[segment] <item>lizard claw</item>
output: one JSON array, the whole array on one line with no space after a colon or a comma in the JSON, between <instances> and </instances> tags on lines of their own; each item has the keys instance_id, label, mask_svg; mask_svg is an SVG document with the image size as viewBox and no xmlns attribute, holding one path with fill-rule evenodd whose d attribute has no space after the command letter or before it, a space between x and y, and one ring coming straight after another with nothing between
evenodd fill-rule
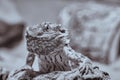
<instances>
[{"instance_id":1,"label":"lizard claw","mask_svg":"<svg viewBox=\"0 0 120 80\"><path fill-rule=\"evenodd\" d=\"M104 80L110 80L110 77L108 73L107 72L103 72L102 71Z\"/></svg>"},{"instance_id":2,"label":"lizard claw","mask_svg":"<svg viewBox=\"0 0 120 80\"><path fill-rule=\"evenodd\" d=\"M92 67L92 65L86 64L84 64L79 70L81 75L86 75L90 73L95 73L92 71L94 71Z\"/></svg>"}]
</instances>

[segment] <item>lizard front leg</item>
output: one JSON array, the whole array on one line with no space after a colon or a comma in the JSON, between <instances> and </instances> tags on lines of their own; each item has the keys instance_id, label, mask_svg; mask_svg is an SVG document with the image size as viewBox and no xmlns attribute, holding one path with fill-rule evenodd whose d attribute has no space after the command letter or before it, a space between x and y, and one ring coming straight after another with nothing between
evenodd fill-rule
<instances>
[{"instance_id":1,"label":"lizard front leg","mask_svg":"<svg viewBox=\"0 0 120 80\"><path fill-rule=\"evenodd\" d=\"M34 54L29 52L26 60L26 64L19 69L15 71L13 75L14 75L22 71L25 71L32 70L32 66L35 58L35 55Z\"/></svg>"},{"instance_id":2,"label":"lizard front leg","mask_svg":"<svg viewBox=\"0 0 120 80\"><path fill-rule=\"evenodd\" d=\"M79 70L81 75L87 74L91 72L92 73L94 73L94 70L93 69L91 60L83 55L74 51L71 47L67 45L67 46L64 47L64 50L66 55L70 60L74 60L77 61L79 66L77 67Z\"/></svg>"},{"instance_id":3,"label":"lizard front leg","mask_svg":"<svg viewBox=\"0 0 120 80\"><path fill-rule=\"evenodd\" d=\"M34 54L30 52L29 51L26 61L26 65L28 65L32 67L35 57L35 54Z\"/></svg>"},{"instance_id":4,"label":"lizard front leg","mask_svg":"<svg viewBox=\"0 0 120 80\"><path fill-rule=\"evenodd\" d=\"M33 63L34 63L35 55L36 54L30 53L29 52L26 60L26 64L24 66L20 68L15 71L11 72L8 78L8 80L33 80L33 78L41 74L39 71L34 71L32 67Z\"/></svg>"}]
</instances>

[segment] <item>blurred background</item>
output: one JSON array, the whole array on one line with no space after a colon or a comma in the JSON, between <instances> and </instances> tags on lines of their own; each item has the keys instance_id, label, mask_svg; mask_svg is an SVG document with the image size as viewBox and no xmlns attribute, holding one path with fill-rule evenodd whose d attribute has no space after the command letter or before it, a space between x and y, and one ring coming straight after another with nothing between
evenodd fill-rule
<instances>
[{"instance_id":1,"label":"blurred background","mask_svg":"<svg viewBox=\"0 0 120 80\"><path fill-rule=\"evenodd\" d=\"M45 21L48 21L53 23L57 23L61 24L69 30L71 37L71 43L72 48L81 53L87 56L91 59L93 60L94 64L99 66L100 68L101 69L108 72L113 80L119 80L118 74L119 76L120 72L120 0L0 0L0 67L3 67L9 71L11 71L17 69L25 64L27 53L26 44L24 35L26 27L41 23ZM36 68L36 65L32 67Z\"/></svg>"}]
</instances>

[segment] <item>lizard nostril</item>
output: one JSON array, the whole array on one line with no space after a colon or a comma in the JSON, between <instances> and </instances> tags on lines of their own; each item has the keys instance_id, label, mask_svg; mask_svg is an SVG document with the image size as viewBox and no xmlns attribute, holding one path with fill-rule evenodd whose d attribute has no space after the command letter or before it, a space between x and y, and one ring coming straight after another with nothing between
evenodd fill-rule
<instances>
[{"instance_id":1,"label":"lizard nostril","mask_svg":"<svg viewBox=\"0 0 120 80\"><path fill-rule=\"evenodd\" d=\"M65 46L68 46L68 44L65 44Z\"/></svg>"}]
</instances>

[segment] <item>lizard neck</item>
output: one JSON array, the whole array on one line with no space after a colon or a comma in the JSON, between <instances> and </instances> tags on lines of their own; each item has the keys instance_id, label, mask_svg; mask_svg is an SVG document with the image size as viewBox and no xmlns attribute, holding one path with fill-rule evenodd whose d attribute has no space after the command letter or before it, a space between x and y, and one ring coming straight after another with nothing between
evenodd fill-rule
<instances>
[{"instance_id":1,"label":"lizard neck","mask_svg":"<svg viewBox=\"0 0 120 80\"><path fill-rule=\"evenodd\" d=\"M58 46L52 51L47 54L58 53L63 53L64 51L64 45L60 45Z\"/></svg>"}]
</instances>

